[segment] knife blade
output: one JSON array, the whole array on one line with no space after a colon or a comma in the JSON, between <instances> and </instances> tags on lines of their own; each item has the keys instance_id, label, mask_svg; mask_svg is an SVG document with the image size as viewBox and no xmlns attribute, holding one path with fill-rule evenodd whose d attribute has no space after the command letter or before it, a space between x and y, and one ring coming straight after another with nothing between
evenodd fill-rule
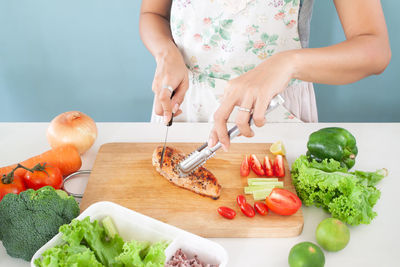
<instances>
[{"instance_id":1,"label":"knife blade","mask_svg":"<svg viewBox=\"0 0 400 267\"><path fill-rule=\"evenodd\" d=\"M173 112L170 120L166 126L167 126L164 142L164 144L161 157L160 162L160 169L162 168L165 152L167 139L168 137L168 130L171 125L172 125L173 121L174 114ZM173 91L170 98L171 100L174 95L175 95L175 91Z\"/></svg>"}]
</instances>

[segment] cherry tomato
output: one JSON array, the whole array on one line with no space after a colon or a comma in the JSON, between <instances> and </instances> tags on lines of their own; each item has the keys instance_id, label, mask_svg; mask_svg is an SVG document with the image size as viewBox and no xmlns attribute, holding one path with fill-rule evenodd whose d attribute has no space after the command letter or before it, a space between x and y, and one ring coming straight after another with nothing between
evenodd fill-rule
<instances>
[{"instance_id":1,"label":"cherry tomato","mask_svg":"<svg viewBox=\"0 0 400 267\"><path fill-rule=\"evenodd\" d=\"M63 177L61 172L59 168L48 165L44 165L44 170L35 170L33 173L29 171L26 172L24 178L25 183L27 187L36 190L42 187L47 186L51 186L56 189L60 189L63 181Z\"/></svg>"},{"instance_id":2,"label":"cherry tomato","mask_svg":"<svg viewBox=\"0 0 400 267\"><path fill-rule=\"evenodd\" d=\"M271 177L273 176L273 170L271 161L268 156L265 156L264 159L263 168L264 166L264 171L266 176Z\"/></svg>"},{"instance_id":3,"label":"cherry tomato","mask_svg":"<svg viewBox=\"0 0 400 267\"><path fill-rule=\"evenodd\" d=\"M285 170L284 166L283 159L282 155L277 155L274 161L273 165L274 173L276 177L284 177L285 175Z\"/></svg>"},{"instance_id":4,"label":"cherry tomato","mask_svg":"<svg viewBox=\"0 0 400 267\"><path fill-rule=\"evenodd\" d=\"M19 194L21 192L25 190L26 190L26 188L22 177L14 174L14 177L12 182L8 184L3 183L0 179L0 202L4 196L9 193Z\"/></svg>"},{"instance_id":5,"label":"cherry tomato","mask_svg":"<svg viewBox=\"0 0 400 267\"><path fill-rule=\"evenodd\" d=\"M265 174L264 171L263 167L259 160L257 159L256 155L252 154L250 157L250 166L251 168L254 172L256 174L259 176L263 176Z\"/></svg>"},{"instance_id":6,"label":"cherry tomato","mask_svg":"<svg viewBox=\"0 0 400 267\"><path fill-rule=\"evenodd\" d=\"M240 171L240 175L243 177L247 177L249 175L250 171L249 160L247 155L246 154L241 164Z\"/></svg>"},{"instance_id":7,"label":"cherry tomato","mask_svg":"<svg viewBox=\"0 0 400 267\"><path fill-rule=\"evenodd\" d=\"M233 219L236 215L236 212L230 208L228 207L223 206L219 207L217 211L218 211L219 214L225 218L229 219Z\"/></svg>"},{"instance_id":8,"label":"cherry tomato","mask_svg":"<svg viewBox=\"0 0 400 267\"><path fill-rule=\"evenodd\" d=\"M262 202L258 202L260 201L254 203L254 208L257 212L258 213L263 216L268 214L268 208L266 204Z\"/></svg>"},{"instance_id":9,"label":"cherry tomato","mask_svg":"<svg viewBox=\"0 0 400 267\"><path fill-rule=\"evenodd\" d=\"M249 217L253 217L255 216L255 212L252 206L248 203L243 203L245 204L240 205L240 210L241 208L242 213Z\"/></svg>"},{"instance_id":10,"label":"cherry tomato","mask_svg":"<svg viewBox=\"0 0 400 267\"><path fill-rule=\"evenodd\" d=\"M241 205L246 203L247 202L245 196L243 195L238 195L236 201L237 199L237 202L240 208Z\"/></svg>"},{"instance_id":11,"label":"cherry tomato","mask_svg":"<svg viewBox=\"0 0 400 267\"><path fill-rule=\"evenodd\" d=\"M297 212L300 208L302 204L300 198L299 200L298 196L291 192L287 190L279 188L274 188L270 194L266 199L266 203L269 209L275 213L281 215L291 215Z\"/></svg>"}]
</instances>

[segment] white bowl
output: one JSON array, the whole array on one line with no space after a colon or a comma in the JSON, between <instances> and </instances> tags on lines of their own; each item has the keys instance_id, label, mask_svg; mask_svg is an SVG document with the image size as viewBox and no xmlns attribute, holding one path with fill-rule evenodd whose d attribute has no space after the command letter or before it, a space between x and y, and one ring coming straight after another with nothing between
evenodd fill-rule
<instances>
[{"instance_id":1,"label":"white bowl","mask_svg":"<svg viewBox=\"0 0 400 267\"><path fill-rule=\"evenodd\" d=\"M80 220L90 215L91 220L100 220L109 215L113 220L120 235L126 241L132 240L156 242L159 241L169 241L170 243L165 252L167 262L173 256L176 251L180 248L190 257L198 255L199 259L206 263L213 264L217 264L221 267L227 266L228 258L226 250L220 245L214 242L149 217L111 202L98 202L90 206L81 214L76 218ZM61 233L58 233L35 253L31 261L31 266L35 267L34 263L35 259L39 258L43 252L49 248L53 247L62 243Z\"/></svg>"}]
</instances>

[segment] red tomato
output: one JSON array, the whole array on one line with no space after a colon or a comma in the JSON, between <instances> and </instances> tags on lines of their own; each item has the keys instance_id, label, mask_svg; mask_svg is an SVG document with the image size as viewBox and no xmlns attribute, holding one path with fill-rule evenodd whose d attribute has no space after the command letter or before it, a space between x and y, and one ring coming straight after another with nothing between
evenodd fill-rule
<instances>
[{"instance_id":1,"label":"red tomato","mask_svg":"<svg viewBox=\"0 0 400 267\"><path fill-rule=\"evenodd\" d=\"M238 195L236 201L237 199L237 205L238 203L239 207L243 204L245 204L247 202L245 196L243 195Z\"/></svg>"},{"instance_id":2,"label":"red tomato","mask_svg":"<svg viewBox=\"0 0 400 267\"><path fill-rule=\"evenodd\" d=\"M253 217L255 216L255 212L252 206L248 203L243 203L245 204L240 205L240 210L241 208L242 213L249 217Z\"/></svg>"},{"instance_id":3,"label":"red tomato","mask_svg":"<svg viewBox=\"0 0 400 267\"><path fill-rule=\"evenodd\" d=\"M257 158L256 155L252 154L250 157L250 166L252 170L253 170L255 174L259 176L263 176L264 174L264 170L262 165Z\"/></svg>"},{"instance_id":4,"label":"red tomato","mask_svg":"<svg viewBox=\"0 0 400 267\"><path fill-rule=\"evenodd\" d=\"M275 213L281 215L291 215L297 212L300 208L302 204L300 198L299 200L298 196L291 192L287 190L279 188L274 188L270 194L266 199L266 203L269 209Z\"/></svg>"},{"instance_id":5,"label":"red tomato","mask_svg":"<svg viewBox=\"0 0 400 267\"><path fill-rule=\"evenodd\" d=\"M230 208L229 207L221 206L223 207L219 207L218 210L217 210L220 215L228 219L232 219L236 216L236 212Z\"/></svg>"},{"instance_id":6,"label":"red tomato","mask_svg":"<svg viewBox=\"0 0 400 267\"><path fill-rule=\"evenodd\" d=\"M246 154L241 164L240 170L240 174L242 177L246 177L248 176L250 172L250 168L249 164L248 157Z\"/></svg>"},{"instance_id":7,"label":"red tomato","mask_svg":"<svg viewBox=\"0 0 400 267\"><path fill-rule=\"evenodd\" d=\"M47 186L51 186L56 189L60 189L63 181L63 177L61 172L59 168L47 165L44 165L44 170L35 170L33 173L29 171L26 172L24 178L25 183L27 187L36 190L42 187Z\"/></svg>"},{"instance_id":8,"label":"red tomato","mask_svg":"<svg viewBox=\"0 0 400 267\"><path fill-rule=\"evenodd\" d=\"M285 175L285 171L284 166L283 159L282 155L277 155L274 161L273 166L274 173L276 177L284 177Z\"/></svg>"},{"instance_id":9,"label":"red tomato","mask_svg":"<svg viewBox=\"0 0 400 267\"><path fill-rule=\"evenodd\" d=\"M255 202L254 204L254 208L260 215L264 215L263 216L268 214L268 208L266 204L262 202Z\"/></svg>"},{"instance_id":10,"label":"red tomato","mask_svg":"<svg viewBox=\"0 0 400 267\"><path fill-rule=\"evenodd\" d=\"M19 176L14 174L14 177L12 182L8 184L4 184L1 180L0 183L0 202L4 196L9 193L19 194L21 192L25 190L26 190L26 188L23 181L23 178Z\"/></svg>"},{"instance_id":11,"label":"red tomato","mask_svg":"<svg viewBox=\"0 0 400 267\"><path fill-rule=\"evenodd\" d=\"M268 156L265 156L264 159L263 168L264 166L264 171L266 176L271 177L273 176L273 170L271 161Z\"/></svg>"}]
</instances>

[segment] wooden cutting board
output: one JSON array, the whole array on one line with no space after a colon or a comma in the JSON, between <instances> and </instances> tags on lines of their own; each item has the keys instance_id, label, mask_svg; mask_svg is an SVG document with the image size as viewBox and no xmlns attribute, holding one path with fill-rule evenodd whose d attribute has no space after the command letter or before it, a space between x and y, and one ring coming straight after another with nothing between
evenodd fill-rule
<instances>
[{"instance_id":1,"label":"wooden cutting board","mask_svg":"<svg viewBox=\"0 0 400 267\"><path fill-rule=\"evenodd\" d=\"M215 157L207 161L205 167L214 173L222 187L220 199L216 200L198 195L190 191L175 186L159 174L152 165L151 159L153 151L161 143L107 143L100 148L81 203L81 211L85 210L89 205L99 201L111 201L151 217L204 237L290 237L299 235L303 227L303 217L301 209L295 214L291 216L282 216L270 213L266 216L257 215L253 218L249 218L242 214L236 203L236 196L244 193L243 189L247 182L247 178L241 178L239 171L241 162L245 154L256 154L261 161L266 153L274 158L269 151L270 144L262 143L236 143L232 144L229 152L218 151ZM234 220L228 220L220 216L217 212L219 206L227 206L233 208L237 214ZM168 143L188 154L200 145L191 143ZM285 177L280 179L284 181L285 189L295 192L291 179L288 165L285 158ZM252 195L246 195L248 202L254 204ZM252 171L248 177L256 177Z\"/></svg>"}]
</instances>

